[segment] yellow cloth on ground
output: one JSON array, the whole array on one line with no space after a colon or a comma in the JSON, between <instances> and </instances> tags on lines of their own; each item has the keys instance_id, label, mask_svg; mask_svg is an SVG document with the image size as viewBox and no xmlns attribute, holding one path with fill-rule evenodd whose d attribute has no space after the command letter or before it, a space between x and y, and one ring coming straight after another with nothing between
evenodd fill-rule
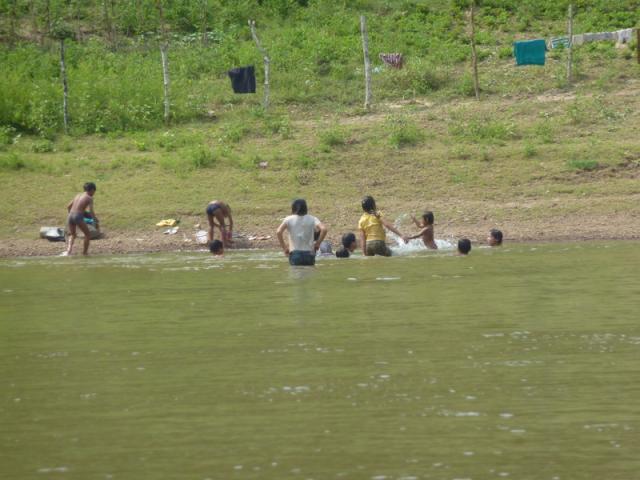
<instances>
[{"instance_id":1,"label":"yellow cloth on ground","mask_svg":"<svg viewBox=\"0 0 640 480\"><path fill-rule=\"evenodd\" d=\"M384 241L386 237L383 225L381 220L382 216L381 214L378 216L368 213L364 213L360 219L358 225L359 229L363 230L365 233L367 241L378 240Z\"/></svg>"},{"instance_id":2,"label":"yellow cloth on ground","mask_svg":"<svg viewBox=\"0 0 640 480\"><path fill-rule=\"evenodd\" d=\"M163 227L172 227L178 224L177 220L173 219L164 219L166 220L162 220L156 224L156 226Z\"/></svg>"}]
</instances>

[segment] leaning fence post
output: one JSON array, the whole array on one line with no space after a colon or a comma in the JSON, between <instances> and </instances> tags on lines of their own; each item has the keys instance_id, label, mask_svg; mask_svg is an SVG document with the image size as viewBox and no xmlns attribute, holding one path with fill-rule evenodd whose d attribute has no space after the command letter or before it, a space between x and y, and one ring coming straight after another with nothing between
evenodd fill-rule
<instances>
[{"instance_id":1,"label":"leaning fence post","mask_svg":"<svg viewBox=\"0 0 640 480\"><path fill-rule=\"evenodd\" d=\"M369 58L368 37L366 23L366 19L364 15L360 15L360 23L362 39L364 61L365 81L365 97L364 108L368 110L371 106L372 93L371 92L371 67Z\"/></svg>"},{"instance_id":2,"label":"leaning fence post","mask_svg":"<svg viewBox=\"0 0 640 480\"><path fill-rule=\"evenodd\" d=\"M567 83L570 87L572 83L572 60L573 38L573 5L574 4L570 3L568 9L568 31L569 45L567 55Z\"/></svg>"},{"instance_id":3,"label":"leaning fence post","mask_svg":"<svg viewBox=\"0 0 640 480\"><path fill-rule=\"evenodd\" d=\"M262 47L257 35L255 28L255 20L249 20L248 22L251 30L252 36L257 47L263 57L264 65L264 97L263 104L266 111L269 105L269 86L270 60L266 50Z\"/></svg>"},{"instance_id":4,"label":"leaning fence post","mask_svg":"<svg viewBox=\"0 0 640 480\"><path fill-rule=\"evenodd\" d=\"M475 0L471 0L470 18L471 30L471 40L472 62L473 75L474 89L476 99L480 100L478 73L477 58L476 46L475 41L475 17L474 13L475 5Z\"/></svg>"}]
</instances>

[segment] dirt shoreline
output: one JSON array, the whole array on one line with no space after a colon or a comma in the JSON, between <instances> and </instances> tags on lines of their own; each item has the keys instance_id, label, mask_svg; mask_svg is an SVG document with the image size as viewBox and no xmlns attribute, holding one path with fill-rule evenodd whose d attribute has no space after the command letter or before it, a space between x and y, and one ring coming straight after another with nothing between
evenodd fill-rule
<instances>
[{"instance_id":1,"label":"dirt shoreline","mask_svg":"<svg viewBox=\"0 0 640 480\"><path fill-rule=\"evenodd\" d=\"M534 222L505 224L500 226L505 235L505 243L545 242L574 242L600 240L640 240L640 221L633 217L619 222L599 222L590 224L574 219L568 223L565 219L554 219L551 225ZM90 254L132 254L160 252L189 252L206 251L206 245L198 244L195 238L195 230L180 231L174 235L165 235L162 230L144 230L142 231L107 231L105 237L91 242ZM65 244L61 242L50 242L45 239L9 239L0 240L0 258L51 256L60 255L65 249ZM480 223L475 224L436 226L436 238L450 240L465 237L470 238L473 244L485 243L486 233L495 225ZM278 249L278 243L274 230L264 228L250 234L239 231L239 236L234 240L234 249ZM339 245L340 234L330 233L328 239L334 244L334 249ZM82 247L82 241L79 237L74 248L75 254L80 254ZM332 231L344 232L355 230L347 227L332 227Z\"/></svg>"}]
</instances>

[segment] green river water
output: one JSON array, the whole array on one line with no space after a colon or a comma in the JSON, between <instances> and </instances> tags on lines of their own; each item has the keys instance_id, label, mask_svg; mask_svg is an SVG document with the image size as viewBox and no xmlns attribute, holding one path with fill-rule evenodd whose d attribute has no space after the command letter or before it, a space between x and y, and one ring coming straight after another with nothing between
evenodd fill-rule
<instances>
[{"instance_id":1,"label":"green river water","mask_svg":"<svg viewBox=\"0 0 640 480\"><path fill-rule=\"evenodd\" d=\"M457 257L448 252L416 252L394 258L321 259L315 268L290 268L281 254L251 251L233 252L220 260L203 253L0 260L0 479L370 479L374 480L451 479L640 479L640 256L638 243L602 242L575 244L509 245L496 249L475 248L469 257Z\"/></svg>"}]
</instances>

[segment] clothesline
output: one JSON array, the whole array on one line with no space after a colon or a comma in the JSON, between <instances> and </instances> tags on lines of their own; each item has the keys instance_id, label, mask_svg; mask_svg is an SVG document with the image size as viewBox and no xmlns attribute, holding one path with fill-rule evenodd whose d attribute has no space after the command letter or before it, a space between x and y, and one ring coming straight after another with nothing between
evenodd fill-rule
<instances>
[{"instance_id":1,"label":"clothesline","mask_svg":"<svg viewBox=\"0 0 640 480\"><path fill-rule=\"evenodd\" d=\"M627 28L609 32L586 33L573 35L571 45L576 46L595 41L615 41L617 45L628 44L632 41L634 28ZM567 36L553 37L549 42L549 48L553 49L561 46L566 48L569 47L569 37Z\"/></svg>"}]
</instances>

